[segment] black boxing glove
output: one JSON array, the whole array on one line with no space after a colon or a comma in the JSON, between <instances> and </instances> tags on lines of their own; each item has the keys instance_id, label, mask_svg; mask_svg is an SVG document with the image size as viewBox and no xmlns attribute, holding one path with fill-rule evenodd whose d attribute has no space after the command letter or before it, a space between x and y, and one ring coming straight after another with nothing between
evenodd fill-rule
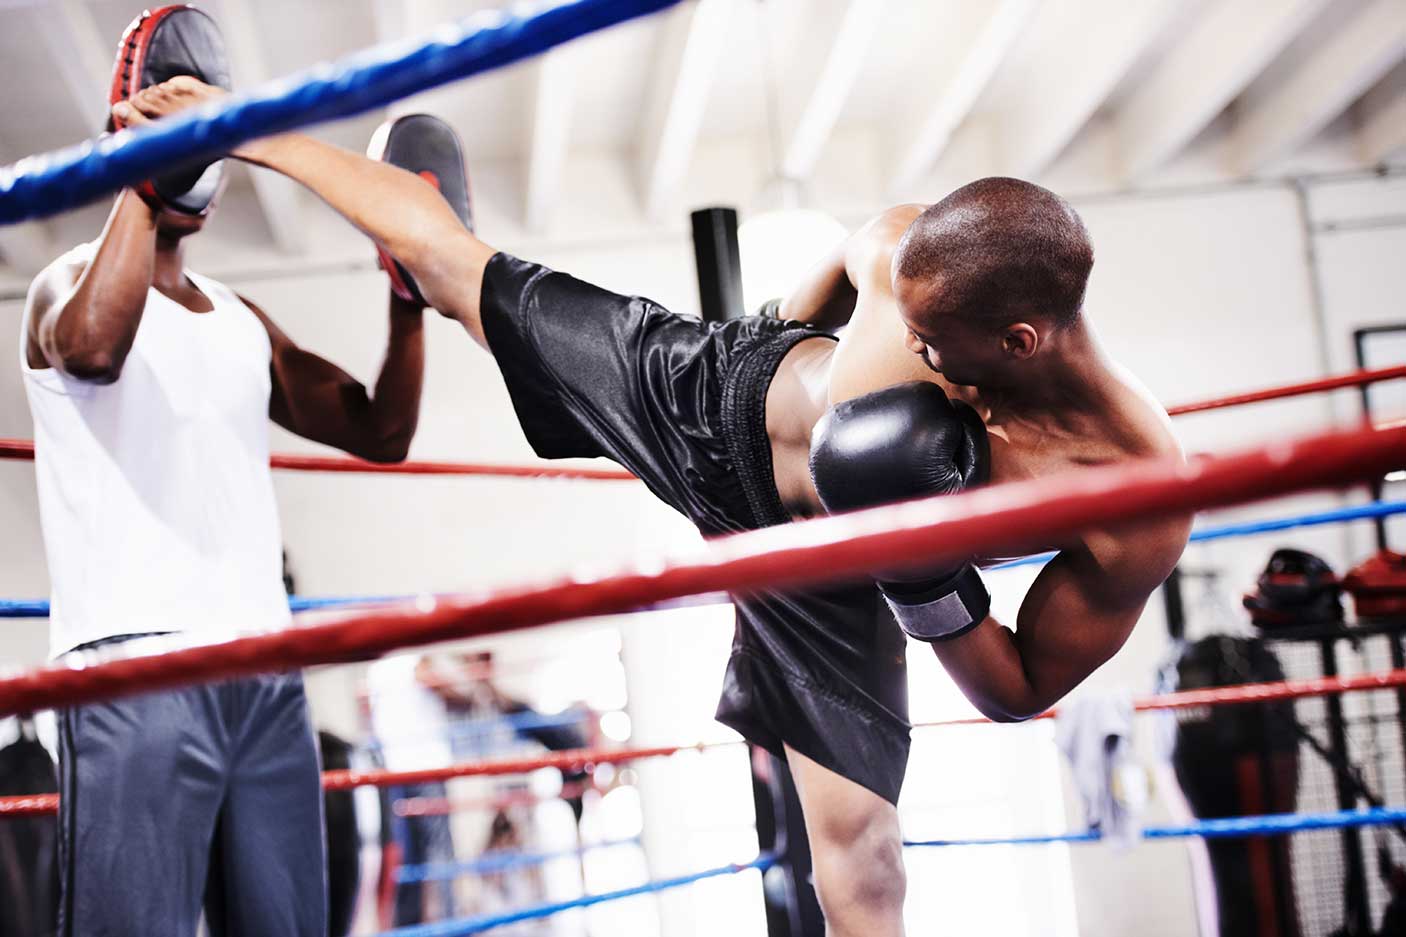
<instances>
[{"instance_id":1,"label":"black boxing glove","mask_svg":"<svg viewBox=\"0 0 1406 937\"><path fill-rule=\"evenodd\" d=\"M985 426L974 410L963 402L949 400L941 388L932 382L914 382L891 387L835 405L818 421L811 434L810 471L821 502L827 512L836 513L929 496L956 493L989 480L990 455ZM912 637L929 642L950 639L969 632L989 614L990 596L974 563L969 560L958 564L934 567L915 573L879 573L876 578L881 591L903 630Z\"/></svg>"}]
</instances>

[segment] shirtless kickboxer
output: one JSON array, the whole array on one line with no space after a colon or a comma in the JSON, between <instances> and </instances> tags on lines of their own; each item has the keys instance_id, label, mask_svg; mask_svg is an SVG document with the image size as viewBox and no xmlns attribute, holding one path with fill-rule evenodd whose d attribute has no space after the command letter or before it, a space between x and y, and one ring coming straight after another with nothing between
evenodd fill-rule
<instances>
[{"instance_id":1,"label":"shirtless kickboxer","mask_svg":"<svg viewBox=\"0 0 1406 937\"><path fill-rule=\"evenodd\" d=\"M400 262L433 308L458 321L498 362L526 437L544 458L604 456L619 461L708 536L777 524L827 508L839 510L1126 460L1181 457L1163 409L1101 349L1081 308L1093 254L1086 231L1069 204L1042 188L1013 179L985 179L962 188L935 205L894 208L863 228L772 316L752 316L718 325L671 313L645 298L621 296L498 251L464 229L434 188L413 175L297 134L246 144L231 155L282 173L309 187ZM736 595L737 630L717 718L789 762L804 807L818 892L831 935L900 935L905 884L896 804L909 750L903 632L930 643L946 668L981 711L998 720L1026 719L1053 704L1118 650L1185 546L1189 518L1085 535L1063 544L1010 544L1011 552L1059 547L1027 595L1013 630L988 616L989 598L974 565L878 575L879 583ZM158 118L221 93L179 78L139 94L123 109L131 120ZM848 323L842 340L824 331Z\"/></svg>"}]
</instances>

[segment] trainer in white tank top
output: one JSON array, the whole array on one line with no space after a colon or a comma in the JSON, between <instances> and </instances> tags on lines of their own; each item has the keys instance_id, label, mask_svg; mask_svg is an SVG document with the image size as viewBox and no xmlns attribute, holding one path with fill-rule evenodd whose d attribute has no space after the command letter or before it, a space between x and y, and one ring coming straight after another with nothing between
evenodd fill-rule
<instances>
[{"instance_id":1,"label":"trainer in white tank top","mask_svg":"<svg viewBox=\"0 0 1406 937\"><path fill-rule=\"evenodd\" d=\"M188 271L189 278L214 305L209 313L195 314L151 288L141 322L119 379L111 385L84 383L53 369L31 369L26 358L27 339L20 342L21 367L34 424L40 515L51 582L50 647L55 656L90 641L127 634L179 631L210 639L286 625L289 615L281 577L281 536L269 465L270 342L260 321L226 286ZM91 261L96 244L77 247L64 258L73 263Z\"/></svg>"}]
</instances>

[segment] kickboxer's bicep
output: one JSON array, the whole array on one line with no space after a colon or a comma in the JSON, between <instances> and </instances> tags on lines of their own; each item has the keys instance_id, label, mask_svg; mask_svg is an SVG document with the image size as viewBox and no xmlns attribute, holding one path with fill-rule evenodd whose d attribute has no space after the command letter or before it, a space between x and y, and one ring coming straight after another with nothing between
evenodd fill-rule
<instances>
[{"instance_id":1,"label":"kickboxer's bicep","mask_svg":"<svg viewBox=\"0 0 1406 937\"><path fill-rule=\"evenodd\" d=\"M1065 551L1046 565L1024 597L1013 631L993 617L962 637L931 644L949 675L984 715L999 721L1016 721L1031 718L1051 707L1113 655L1127 639L1138 619L1144 602L1106 601L1109 594L1101 572L1088 564L1089 558Z\"/></svg>"},{"instance_id":2,"label":"kickboxer's bicep","mask_svg":"<svg viewBox=\"0 0 1406 937\"><path fill-rule=\"evenodd\" d=\"M1117 530L1089 533L1081 546L1062 551L1046 565L1029 590L1019 612L1015 638L1031 686L1043 707L1052 706L1122 648L1140 619L1151 595L1176 565L1186 541L1191 519L1186 516Z\"/></svg>"}]
</instances>

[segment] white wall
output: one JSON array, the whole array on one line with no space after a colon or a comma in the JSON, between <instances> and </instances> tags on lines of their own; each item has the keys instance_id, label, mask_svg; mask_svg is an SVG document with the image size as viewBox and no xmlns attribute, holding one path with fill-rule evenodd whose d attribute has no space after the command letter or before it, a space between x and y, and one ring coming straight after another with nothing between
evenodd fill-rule
<instances>
[{"instance_id":1,"label":"white wall","mask_svg":"<svg viewBox=\"0 0 1406 937\"><path fill-rule=\"evenodd\" d=\"M1078 201L1098 250L1087 310L1113 353L1169 404L1349 368L1349 329L1358 325L1406 319L1405 229L1361 227L1364 219L1406 213L1406 188L1398 178L1309 185L1311 224L1354 222L1358 229L1316 232L1317 273L1311 272L1300 201L1289 186L1266 185L1092 197ZM286 537L302 593L315 594L448 590L534 579L653 555L694 539L692 530L635 484L280 473L275 477ZM915 858L912 909L916 933L944 920L982 918L966 883L936 870L983 868L983 880L1004 882L1008 933L1181 935L1194 932L1186 849L1177 843L1116 854L1102 847ZM517 224L517 206L497 200L511 166L475 167L480 231L506 248L622 291L646 294L682 312L696 311L693 262L680 211L668 225L649 225L638 216L625 163L605 157L572 161L552 238L528 236ZM276 257L252 245L233 210L193 253L193 264L226 280L261 304L296 339L370 380L384 342L383 283L359 238L315 212L309 258ZM1010 830L1077 828L1083 820L1069 802L1048 730L1029 727L957 730L990 734L977 741L920 731L904 805L912 833L995 831L984 819ZM709 724L731 628L726 616L703 612L610 623L621 628L637 742L693 739ZM449 322L431 319L425 407L411 457L517 461L530 458L493 363ZM685 761L641 767L653 874L673 873L738 856L750 819L745 774L735 758L693 773ZM1184 417L1177 424L1189 451L1214 451L1312 430L1355 413L1351 395ZM47 586L30 468L22 463L0 463L0 596L42 596ZM1324 530L1191 548L1186 564L1222 568L1228 591L1244 587L1277 544L1303 544L1342 566L1368 549L1363 535ZM870 140L837 139L812 188L816 201L853 225L878 206L878 155ZM746 203L761 185L760 159L740 144L701 152L679 204ZM1089 686L1147 691L1167 648L1160 606L1154 601L1128 646L1090 680ZM756 909L755 875L659 901L669 934L688 934L702 907ZM346 732L355 728L356 669L318 672L311 684L319 713ZM930 718L961 708L926 652L914 649L914 719ZM0 621L0 661L38 663L45 647L43 622ZM0 366L0 435L28 437L31 430L16 369ZM1219 513L1209 520L1288 514L1340 500L1330 493ZM0 355L14 362L19 306L5 301ZM1018 603L1022 573L992 580L1002 608ZM709 839L714 812L698 805L727 804L738 827ZM551 635L513 639L524 656L553 654ZM762 932L758 914L725 923L738 934ZM69 226L94 231L102 212L88 211ZM276 449L313 448L276 430ZM308 268L324 272L276 278L267 271ZM981 803L961 799L964 789L985 795Z\"/></svg>"}]
</instances>

